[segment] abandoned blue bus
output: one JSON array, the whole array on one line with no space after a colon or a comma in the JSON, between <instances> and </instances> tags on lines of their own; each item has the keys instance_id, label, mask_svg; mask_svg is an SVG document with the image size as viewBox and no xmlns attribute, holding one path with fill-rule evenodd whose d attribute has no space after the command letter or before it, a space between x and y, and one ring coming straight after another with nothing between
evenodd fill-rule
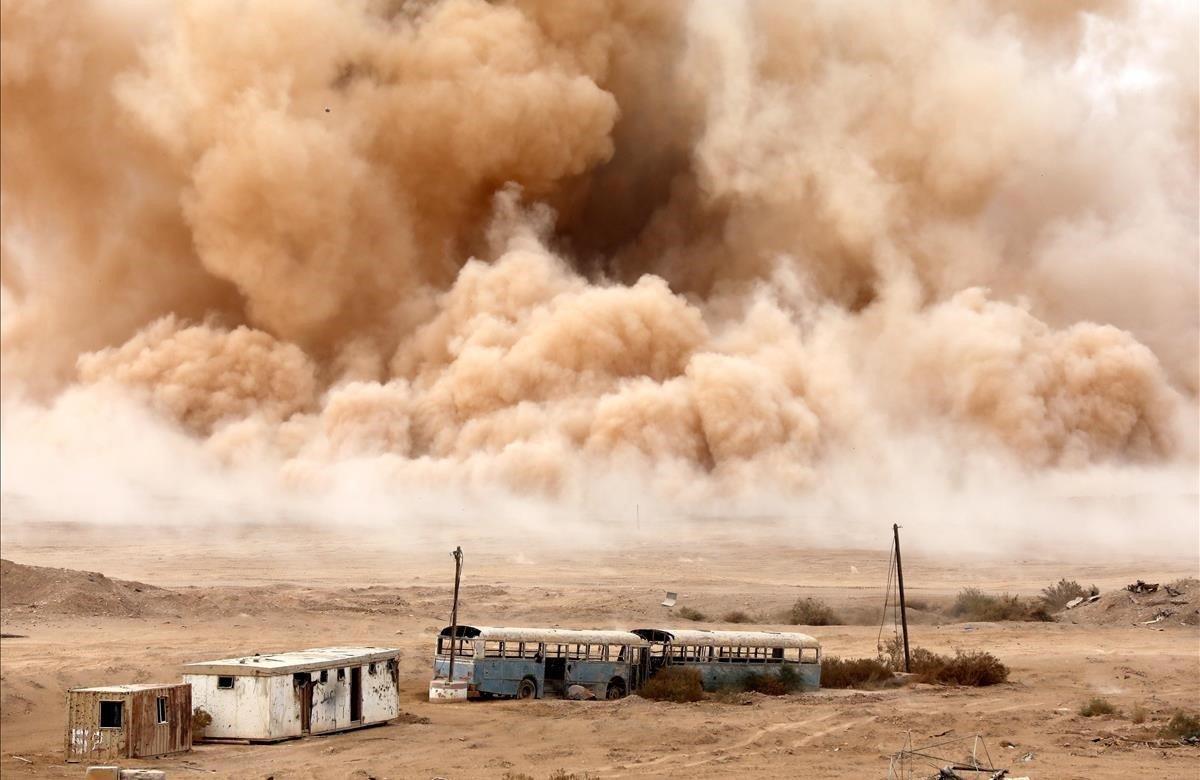
<instances>
[{"instance_id":1,"label":"abandoned blue bus","mask_svg":"<svg viewBox=\"0 0 1200 780\"><path fill-rule=\"evenodd\" d=\"M451 642L456 642L454 680L468 682L468 697L497 696L521 698L540 698L550 693L563 694L570 685L584 686L598 698L618 699L638 688L648 675L647 641L630 632L472 626L460 625L452 639L450 626L439 633L434 664L434 677L445 679L448 673Z\"/></svg>"},{"instance_id":2,"label":"abandoned blue bus","mask_svg":"<svg viewBox=\"0 0 1200 780\"><path fill-rule=\"evenodd\" d=\"M678 665L696 669L700 672L703 686L708 690L715 690L727 685L736 685L751 673L780 675L789 670L798 677L800 690L817 690L820 686L820 646L816 639L803 633L756 631L720 631L643 628L631 632L648 642L650 674L667 665Z\"/></svg>"}]
</instances>

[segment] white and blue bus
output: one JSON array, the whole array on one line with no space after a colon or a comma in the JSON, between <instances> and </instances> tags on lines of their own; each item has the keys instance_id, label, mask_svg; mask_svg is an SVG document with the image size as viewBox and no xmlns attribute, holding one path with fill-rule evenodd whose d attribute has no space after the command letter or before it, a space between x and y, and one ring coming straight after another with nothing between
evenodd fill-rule
<instances>
[{"instance_id":1,"label":"white and blue bus","mask_svg":"<svg viewBox=\"0 0 1200 780\"><path fill-rule=\"evenodd\" d=\"M715 631L686 629L642 628L631 632L649 642L650 674L665 666L682 666L699 670L704 688L714 690L741 682L748 674L794 675L800 690L817 690L820 686L820 668L821 654L819 642L809 635L793 632L749 631Z\"/></svg>"},{"instance_id":2,"label":"white and blue bus","mask_svg":"<svg viewBox=\"0 0 1200 780\"><path fill-rule=\"evenodd\" d=\"M434 677L446 679L449 669L451 642L455 643L454 681L468 682L468 697L495 696L522 698L540 698L550 693L563 694L569 686L580 685L590 690L597 698L618 699L637 689L649 674L648 642L634 633L619 631L580 630L473 626L459 625L453 638L449 626L439 633L434 664Z\"/></svg>"}]
</instances>

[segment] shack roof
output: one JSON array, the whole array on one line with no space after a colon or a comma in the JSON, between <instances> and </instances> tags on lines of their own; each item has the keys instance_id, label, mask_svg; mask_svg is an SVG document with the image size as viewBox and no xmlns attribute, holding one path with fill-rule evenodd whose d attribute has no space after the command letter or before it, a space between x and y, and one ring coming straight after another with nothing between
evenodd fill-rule
<instances>
[{"instance_id":1,"label":"shack roof","mask_svg":"<svg viewBox=\"0 0 1200 780\"><path fill-rule=\"evenodd\" d=\"M372 647L329 647L279 653L265 654L184 664L183 669L185 674L245 676L269 676L350 666L389 660L398 657L400 651L394 648Z\"/></svg>"},{"instance_id":2,"label":"shack roof","mask_svg":"<svg viewBox=\"0 0 1200 780\"><path fill-rule=\"evenodd\" d=\"M504 627L474 626L459 625L457 635L466 638L480 638L497 641L529 641L570 644L603 644L645 646L648 642L631 632L607 630L581 630L550 628ZM451 627L447 626L440 632L440 636L451 636Z\"/></svg>"},{"instance_id":3,"label":"shack roof","mask_svg":"<svg viewBox=\"0 0 1200 780\"><path fill-rule=\"evenodd\" d=\"M185 685L185 683L177 682L172 683L153 683L125 684L76 688L70 689L70 692L80 692L99 693L118 694L131 693L150 690L157 690Z\"/></svg>"},{"instance_id":4,"label":"shack roof","mask_svg":"<svg viewBox=\"0 0 1200 780\"><path fill-rule=\"evenodd\" d=\"M746 631L715 631L691 629L659 629L636 629L635 632L653 641L668 641L676 645L701 646L750 647L819 648L819 642L814 638L806 634L794 632Z\"/></svg>"}]
</instances>

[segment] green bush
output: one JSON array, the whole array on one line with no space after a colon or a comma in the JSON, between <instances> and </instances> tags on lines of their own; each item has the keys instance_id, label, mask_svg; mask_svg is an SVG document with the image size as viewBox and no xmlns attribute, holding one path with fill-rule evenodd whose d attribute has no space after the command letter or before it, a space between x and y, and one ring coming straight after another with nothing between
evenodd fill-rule
<instances>
[{"instance_id":1,"label":"green bush","mask_svg":"<svg viewBox=\"0 0 1200 780\"><path fill-rule=\"evenodd\" d=\"M811 598L804 598L796 601L791 608L787 616L787 622L793 625L819 626L842 625L842 621L834 611L825 602Z\"/></svg>"},{"instance_id":2,"label":"green bush","mask_svg":"<svg viewBox=\"0 0 1200 780\"><path fill-rule=\"evenodd\" d=\"M773 696L785 695L799 689L802 684L802 678L796 671L789 667L783 667L778 675L767 673L750 673L746 675L742 682L741 688L746 691L751 691Z\"/></svg>"},{"instance_id":3,"label":"green bush","mask_svg":"<svg viewBox=\"0 0 1200 780\"><path fill-rule=\"evenodd\" d=\"M892 679L893 673L889 667L877 659L842 659L832 656L825 656L821 662L821 688L859 688L878 687L883 683Z\"/></svg>"},{"instance_id":4,"label":"green bush","mask_svg":"<svg viewBox=\"0 0 1200 780\"><path fill-rule=\"evenodd\" d=\"M1053 617L1042 604L1024 601L1018 596L1006 594L998 596L987 594L976 588L967 587L958 593L948 612L951 616L969 621L985 621L989 622L1006 621L1053 621Z\"/></svg>"},{"instance_id":5,"label":"green bush","mask_svg":"<svg viewBox=\"0 0 1200 780\"><path fill-rule=\"evenodd\" d=\"M1055 612L1060 611L1065 608L1066 604L1077 598L1088 597L1100 593L1095 585L1086 590L1076 581L1068 581L1064 578L1057 583L1042 590L1041 600L1048 611Z\"/></svg>"},{"instance_id":6,"label":"green bush","mask_svg":"<svg viewBox=\"0 0 1200 780\"><path fill-rule=\"evenodd\" d=\"M669 666L659 669L639 690L637 694L643 698L657 701L686 702L698 701L704 698L702 679L699 671L693 668Z\"/></svg>"},{"instance_id":7,"label":"green bush","mask_svg":"<svg viewBox=\"0 0 1200 780\"><path fill-rule=\"evenodd\" d=\"M1110 715L1116 712L1116 708L1109 702L1105 699L1099 697L1095 697L1084 703L1079 710L1080 714L1085 717L1094 717L1104 715Z\"/></svg>"},{"instance_id":8,"label":"green bush","mask_svg":"<svg viewBox=\"0 0 1200 780\"><path fill-rule=\"evenodd\" d=\"M708 619L707 615L691 607L683 606L678 609L677 614L680 618L692 621L705 621Z\"/></svg>"}]
</instances>

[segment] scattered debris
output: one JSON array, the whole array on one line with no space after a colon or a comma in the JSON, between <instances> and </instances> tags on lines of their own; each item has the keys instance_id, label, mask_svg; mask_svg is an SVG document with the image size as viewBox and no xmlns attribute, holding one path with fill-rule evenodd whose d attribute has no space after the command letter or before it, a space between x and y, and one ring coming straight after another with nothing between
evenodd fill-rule
<instances>
[{"instance_id":1,"label":"scattered debris","mask_svg":"<svg viewBox=\"0 0 1200 780\"><path fill-rule=\"evenodd\" d=\"M665 600L660 604L665 607L673 607L676 605L678 596L677 592L666 591Z\"/></svg>"},{"instance_id":2,"label":"scattered debris","mask_svg":"<svg viewBox=\"0 0 1200 780\"><path fill-rule=\"evenodd\" d=\"M13 754L11 757L17 760L27 764L31 764L34 762L24 757Z\"/></svg>"},{"instance_id":3,"label":"scattered debris","mask_svg":"<svg viewBox=\"0 0 1200 780\"><path fill-rule=\"evenodd\" d=\"M916 780L927 776L930 768L937 772L933 776L939 780L965 780L969 778L987 778L997 780L1008 777L1008 769L995 767L981 735L969 737L958 737L918 747L913 747L910 732L906 737L905 746L891 756L887 776L888 780ZM951 753L968 754L961 760L948 757Z\"/></svg>"},{"instance_id":4,"label":"scattered debris","mask_svg":"<svg viewBox=\"0 0 1200 780\"><path fill-rule=\"evenodd\" d=\"M1159 588L1159 583L1147 583L1139 579L1134 583L1126 586L1124 589L1132 593L1155 593Z\"/></svg>"},{"instance_id":5,"label":"scattered debris","mask_svg":"<svg viewBox=\"0 0 1200 780\"><path fill-rule=\"evenodd\" d=\"M596 699L596 694L589 689L581 685L570 685L565 692L565 698L569 700L592 700Z\"/></svg>"},{"instance_id":6,"label":"scattered debris","mask_svg":"<svg viewBox=\"0 0 1200 780\"><path fill-rule=\"evenodd\" d=\"M1168 595L1174 597L1178 597L1183 595L1183 592L1175 588L1168 584L1164 586L1164 588Z\"/></svg>"},{"instance_id":7,"label":"scattered debris","mask_svg":"<svg viewBox=\"0 0 1200 780\"><path fill-rule=\"evenodd\" d=\"M1088 596L1083 596L1077 597L1066 603L1064 608L1067 610L1073 609L1079 606L1096 602L1102 597L1098 594Z\"/></svg>"}]
</instances>

